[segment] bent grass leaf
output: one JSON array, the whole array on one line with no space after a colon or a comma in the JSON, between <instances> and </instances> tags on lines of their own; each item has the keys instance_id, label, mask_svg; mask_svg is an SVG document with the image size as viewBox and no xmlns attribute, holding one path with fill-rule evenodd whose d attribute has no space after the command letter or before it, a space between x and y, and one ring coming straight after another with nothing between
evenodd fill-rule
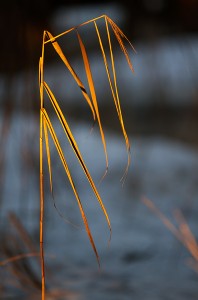
<instances>
[{"instance_id":1,"label":"bent grass leaf","mask_svg":"<svg viewBox=\"0 0 198 300\"><path fill-rule=\"evenodd\" d=\"M65 171L67 175L72 188L78 203L78 204L81 214L85 227L91 243L93 249L95 253L99 264L99 256L97 252L93 238L89 227L88 223L80 198L78 194L74 183L65 158L59 142L57 137L50 120L48 115L45 109L43 107L42 111L45 121L50 132L51 136L53 140L59 155L61 161L63 165Z\"/></svg>"},{"instance_id":2,"label":"bent grass leaf","mask_svg":"<svg viewBox=\"0 0 198 300\"><path fill-rule=\"evenodd\" d=\"M134 69L131 61L127 50L124 44L123 39L125 39L128 43L134 52L136 53L136 51L132 44L126 36L116 24L109 17L105 16L106 23L108 21L110 24L116 37L119 44L125 56L129 66L132 72L134 73Z\"/></svg>"},{"instance_id":3,"label":"bent grass leaf","mask_svg":"<svg viewBox=\"0 0 198 300\"><path fill-rule=\"evenodd\" d=\"M83 170L95 194L100 205L107 220L108 225L111 233L111 227L109 218L107 213L100 196L95 185L89 172L83 159L77 144L72 133L68 124L52 92L46 82L44 82L44 86L51 102L57 115L62 126L66 136L68 139L73 150L76 155Z\"/></svg>"},{"instance_id":4,"label":"bent grass leaf","mask_svg":"<svg viewBox=\"0 0 198 300\"><path fill-rule=\"evenodd\" d=\"M120 123L125 140L127 150L128 154L128 160L126 169L121 179L122 181L126 177L127 173L130 163L130 145L128 137L125 128L122 115L119 97L117 83L116 76L115 67L111 42L110 36L108 28L108 24L106 21L106 26L109 44L110 53L111 57L112 70L113 76L113 84L112 82L111 75L109 69L109 67L105 52L99 30L97 25L95 21L94 22L101 50L103 57L105 67L112 95L116 109Z\"/></svg>"},{"instance_id":5,"label":"bent grass leaf","mask_svg":"<svg viewBox=\"0 0 198 300\"><path fill-rule=\"evenodd\" d=\"M111 236L111 226L108 214L90 173L84 161L76 141L60 107L52 91L47 83L44 79L44 56L45 48L48 43L52 44L53 48L64 64L72 76L91 110L94 122L97 121L99 128L105 156L106 164L106 169L103 178L106 174L108 169L108 156L105 137L100 116L95 88L88 56L85 45L78 30L83 26L92 23L95 27L101 51L112 96L125 141L128 157L127 167L121 180L125 178L127 173L130 162L130 145L124 124L119 97L114 59L111 39L110 35L109 24L124 54L130 69L134 72L133 66L123 40L125 39L135 52L131 43L118 26L105 14L96 18L89 20L74 27L58 35L54 36L48 31L44 31L43 35L42 52L39 62L39 79L40 101L40 251L41 265L42 287L42 300L45 300L45 266L43 242L44 228L43 222L44 208L44 192L43 169L43 136L45 140L46 150L50 184L50 188L53 198L53 186L52 171L49 140L48 133L49 133L56 148L64 169L69 181L78 204L82 219L88 236L99 265L100 267L100 262L98 253L95 244L81 200L77 191L62 149L47 111L44 104L44 89L48 99L51 103L66 136L93 191L106 219L110 232L110 242ZM63 52L57 41L58 38L74 30L76 31L79 43L90 93L90 96L81 80ZM109 66L106 55L101 36L96 21L104 18L105 22L111 61L111 69Z\"/></svg>"},{"instance_id":6,"label":"bent grass leaf","mask_svg":"<svg viewBox=\"0 0 198 300\"><path fill-rule=\"evenodd\" d=\"M94 121L95 119L95 112L93 106L86 90L83 84L78 76L70 64L68 60L64 54L63 54L62 50L59 45L57 41L54 39L52 43L53 46L55 50L62 60L63 61L65 65L68 69L76 82L81 90L81 91L83 95L90 107L93 115ZM46 30L47 37L48 35L50 39L53 39L53 37L51 33L47 31Z\"/></svg>"},{"instance_id":7,"label":"bent grass leaf","mask_svg":"<svg viewBox=\"0 0 198 300\"><path fill-rule=\"evenodd\" d=\"M50 149L48 135L47 127L45 118L43 123L44 131L45 138L46 148L47 157L48 167L49 172L50 184L50 188L52 196L54 199L53 192L52 176L51 158L50 151Z\"/></svg>"},{"instance_id":8,"label":"bent grass leaf","mask_svg":"<svg viewBox=\"0 0 198 300\"><path fill-rule=\"evenodd\" d=\"M106 162L106 170L103 176L103 179L106 174L108 169L108 156L106 147L106 143L104 134L101 122L100 117L97 100L94 84L93 80L90 66L86 50L82 40L77 30L77 34L81 50L85 68L86 73L90 91L92 99L92 101L98 122L99 127L103 145L105 154Z\"/></svg>"}]
</instances>

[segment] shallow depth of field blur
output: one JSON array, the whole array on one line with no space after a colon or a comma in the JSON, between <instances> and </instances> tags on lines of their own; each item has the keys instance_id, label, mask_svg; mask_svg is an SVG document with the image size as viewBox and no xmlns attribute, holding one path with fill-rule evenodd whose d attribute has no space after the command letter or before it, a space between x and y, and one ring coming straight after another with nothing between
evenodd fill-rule
<instances>
[{"instance_id":1,"label":"shallow depth of field blur","mask_svg":"<svg viewBox=\"0 0 198 300\"><path fill-rule=\"evenodd\" d=\"M105 170L105 158L97 124L93 127L93 120L89 109L71 76L54 54L49 51L46 57L45 74L60 104L106 207L112 224L112 241L108 244L109 232L102 212L58 124L53 120L86 212L101 260L100 270L86 234L75 199L58 157L55 147L51 143L52 167L55 199L51 198L47 162L45 158L45 192L44 245L46 260L47 299L144 300L193 300L198 298L198 247L195 241L188 244L192 251L178 239L163 221L163 217L153 212L142 200L146 198L153 203L158 210L176 226L181 222L186 240L190 235L185 224L189 226L194 238L198 241L198 203L198 49L198 0L142 0L105 2L49 0L18 3L14 1L1 3L0 16L1 31L0 64L0 263L0 299L40 299L40 272L39 251L39 105L38 64L41 51L43 30L48 30L55 35L90 19L106 14L118 25L133 44L136 53L127 47L135 70L133 75L117 42L113 44L119 92L125 125L131 144L131 164L123 187L120 181L127 163L127 155L121 130L111 96L94 26L90 24L80 29L88 51L109 155L109 169L106 177L100 182ZM65 53L79 76L84 79L83 63L76 35L71 33L61 40ZM6 263L12 257L27 253L31 256ZM104 22L100 21L101 37L105 31Z\"/></svg>"}]
</instances>

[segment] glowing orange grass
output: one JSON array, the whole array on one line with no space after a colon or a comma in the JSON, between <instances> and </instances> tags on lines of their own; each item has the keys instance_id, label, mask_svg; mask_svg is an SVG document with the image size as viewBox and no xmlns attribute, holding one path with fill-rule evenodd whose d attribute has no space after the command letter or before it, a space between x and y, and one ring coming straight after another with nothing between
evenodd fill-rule
<instances>
[{"instance_id":1,"label":"glowing orange grass","mask_svg":"<svg viewBox=\"0 0 198 300\"><path fill-rule=\"evenodd\" d=\"M83 23L64 32L54 37L49 31L44 31L42 47L42 54L39 63L39 76L40 98L40 253L41 263L42 285L42 300L45 300L45 265L44 260L43 237L44 228L43 227L44 201L43 167L43 137L45 141L50 182L51 193L53 194L52 172L48 134L51 136L57 150L58 154L70 183L77 201L84 224L87 233L92 247L96 256L99 266L100 264L99 257L82 204L68 166L57 136L45 107L44 102L44 90L48 97L61 124L65 134L80 164L102 210L105 216L110 232L110 239L111 237L111 224L107 212L97 189L83 159L75 139L56 99L55 96L47 83L44 79L44 54L46 44L51 43L55 51L71 74L77 85L80 89L84 98L90 107L94 121L98 122L106 160L106 169L104 177L108 169L108 157L105 138L99 112L97 100L92 74L86 49L78 29L83 26L90 23L94 23L95 28L103 58L109 84L114 102L125 141L128 154L128 160L126 169L123 178L126 174L130 163L130 143L126 132L122 115L118 91L113 53L108 23L110 25L115 36L125 56L129 66L133 73L133 67L126 48L123 41L127 41L134 51L134 49L132 45L124 34L120 29L110 18L105 15L101 16ZM77 74L64 54L57 40L61 36L65 35L74 30L76 31L82 55L89 88L90 96L78 75ZM113 80L111 76L110 68L107 61L105 52L99 30L96 21L103 18L105 19L106 30L107 34L111 59L111 69L113 76Z\"/></svg>"}]
</instances>

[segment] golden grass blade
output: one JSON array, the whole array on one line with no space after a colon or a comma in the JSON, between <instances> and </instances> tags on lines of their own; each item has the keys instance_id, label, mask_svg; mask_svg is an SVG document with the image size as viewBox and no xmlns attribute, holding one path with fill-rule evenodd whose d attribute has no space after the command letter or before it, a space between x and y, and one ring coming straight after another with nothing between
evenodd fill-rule
<instances>
[{"instance_id":1,"label":"golden grass blade","mask_svg":"<svg viewBox=\"0 0 198 300\"><path fill-rule=\"evenodd\" d=\"M120 104L119 96L118 92L116 76L114 62L113 53L111 45L110 35L108 29L108 25L106 22L107 26L107 31L109 44L110 50L111 59L113 76L114 80L114 85L112 82L108 64L105 52L100 34L97 24L94 22L98 38L101 50L103 57L104 63L106 70L107 75L111 91L114 102L118 116L121 126L122 130L125 140L126 147L128 155L128 159L126 168L124 174L121 179L123 181L126 176L130 163L130 145L129 141L125 128L122 115Z\"/></svg>"},{"instance_id":2,"label":"golden grass blade","mask_svg":"<svg viewBox=\"0 0 198 300\"><path fill-rule=\"evenodd\" d=\"M105 16L105 20L108 21L111 26L119 44L125 56L129 66L132 72L134 73L134 69L131 61L127 50L124 44L122 39L124 38L129 44L135 53L137 52L129 40L126 36L121 30L109 17Z\"/></svg>"},{"instance_id":3,"label":"golden grass blade","mask_svg":"<svg viewBox=\"0 0 198 300\"><path fill-rule=\"evenodd\" d=\"M43 124L44 128L45 141L46 147L47 159L48 163L48 167L50 182L50 190L53 198L54 198L53 195L53 191L52 176L51 158L50 151L49 143L48 134L47 127L45 119L44 120Z\"/></svg>"},{"instance_id":4,"label":"golden grass blade","mask_svg":"<svg viewBox=\"0 0 198 300\"><path fill-rule=\"evenodd\" d=\"M39 60L39 81L40 97L40 107L43 107L43 100L44 102L43 95L43 87L44 71L44 43L46 35L45 30L43 34L42 52L41 56Z\"/></svg>"},{"instance_id":5,"label":"golden grass blade","mask_svg":"<svg viewBox=\"0 0 198 300\"><path fill-rule=\"evenodd\" d=\"M41 272L42 280L41 278L42 292L42 300L45 300L45 266L44 257L43 238L43 234L44 230L43 226L44 206L44 191L43 172L43 117L42 110L40 110L40 250L41 268Z\"/></svg>"},{"instance_id":6,"label":"golden grass blade","mask_svg":"<svg viewBox=\"0 0 198 300\"><path fill-rule=\"evenodd\" d=\"M58 43L55 39L53 39L53 35L50 32L46 31L46 33L50 39L52 39L54 40L50 43L52 43L52 45L57 53L60 57L62 61L63 61L65 65L68 69L79 87L80 88L82 93L88 104L92 112L93 118L95 121L95 112L93 106L86 90L83 84L78 76L70 64L66 57L62 51L62 50Z\"/></svg>"},{"instance_id":7,"label":"golden grass blade","mask_svg":"<svg viewBox=\"0 0 198 300\"><path fill-rule=\"evenodd\" d=\"M121 182L123 179L123 184L127 174L131 159L130 152L130 144L127 133L125 127L122 114L119 96L117 82L115 67L113 52L112 47L111 39L108 24L106 16L105 19L107 33L109 45L111 60L112 70L114 81L114 85L116 96L115 101L116 99L117 105L117 111L121 126L122 130L125 140L126 147L128 155L128 159L126 168L124 173L121 179Z\"/></svg>"},{"instance_id":8,"label":"golden grass blade","mask_svg":"<svg viewBox=\"0 0 198 300\"><path fill-rule=\"evenodd\" d=\"M78 228L80 227L74 224L63 216L61 212L59 210L56 204L53 191L52 173L51 160L50 150L49 143L48 135L48 131L46 123L46 122L45 118L43 122L44 126L44 132L45 136L46 150L47 155L48 167L50 182L50 189L52 197L53 203L54 206L56 210L59 215L65 222L70 224L71 225L76 228Z\"/></svg>"},{"instance_id":9,"label":"golden grass blade","mask_svg":"<svg viewBox=\"0 0 198 300\"><path fill-rule=\"evenodd\" d=\"M110 233L110 240L111 238L111 227L109 218L107 212L100 196L96 187L88 170L85 163L84 162L80 152L77 144L73 136L69 126L54 96L52 92L46 82L44 82L44 86L47 93L52 104L61 124L68 139L73 150L76 155L83 170L98 201L106 218L109 227Z\"/></svg>"},{"instance_id":10,"label":"golden grass blade","mask_svg":"<svg viewBox=\"0 0 198 300\"><path fill-rule=\"evenodd\" d=\"M105 154L106 162L106 170L104 176L103 174L103 179L106 174L108 169L108 157L107 153L106 144L104 133L101 122L100 117L97 100L94 84L93 80L90 66L88 56L86 51L85 46L78 31L76 31L77 33L78 38L81 50L85 68L86 73L90 91L91 95L92 101L98 122L101 136Z\"/></svg>"},{"instance_id":11,"label":"golden grass blade","mask_svg":"<svg viewBox=\"0 0 198 300\"><path fill-rule=\"evenodd\" d=\"M39 62L39 83L40 93L40 97L41 99L42 92L41 88L42 84L42 75L43 65L43 61L42 57L40 57Z\"/></svg>"},{"instance_id":12,"label":"golden grass blade","mask_svg":"<svg viewBox=\"0 0 198 300\"><path fill-rule=\"evenodd\" d=\"M99 256L93 239L88 223L81 201L78 194L75 186L70 172L65 158L62 150L55 132L51 123L48 115L45 109L43 107L42 112L42 113L53 140L57 150L62 163L72 188L77 201L86 230L87 233L92 247L96 256L99 266L100 266Z\"/></svg>"},{"instance_id":13,"label":"golden grass blade","mask_svg":"<svg viewBox=\"0 0 198 300\"><path fill-rule=\"evenodd\" d=\"M46 295L45 288L45 260L44 255L43 236L44 228L43 224L44 212L44 191L43 170L43 119L42 110L44 102L43 95L43 85L44 69L43 71L44 65L44 43L46 34L44 30L43 37L42 50L42 54L39 63L39 77L40 97L40 141L39 145L40 149L39 148L40 164L40 229L39 227L40 234L40 251L41 271L41 296L42 300L45 300L45 293Z\"/></svg>"},{"instance_id":14,"label":"golden grass blade","mask_svg":"<svg viewBox=\"0 0 198 300\"><path fill-rule=\"evenodd\" d=\"M45 44L50 43L48 42L53 42L55 38L56 39L57 39L62 36L65 35L74 30L76 30L76 29L88 24L92 23L92 22L100 19L105 17L105 15L101 15L101 16L94 18L90 20L84 22L65 31L59 34L52 38L49 38L46 42L45 40Z\"/></svg>"},{"instance_id":15,"label":"golden grass blade","mask_svg":"<svg viewBox=\"0 0 198 300\"><path fill-rule=\"evenodd\" d=\"M108 169L108 157L105 137L100 117L97 99L89 61L86 49L81 37L76 29L87 24L94 23L96 30L101 50L112 95L125 141L128 157L127 165L122 180L124 179L127 173L130 162L130 143L125 128L121 108L118 90L114 59L108 23L110 25L121 48L124 54L130 69L134 72L133 66L123 40L125 39L130 45L135 52L134 48L128 39L117 25L108 17L105 15L89 20L74 27L54 37L49 31L44 31L41 57L39 61L39 77L40 99L40 251L42 283L42 300L45 300L45 268L44 257L43 238L44 228L43 224L44 202L43 162L43 133L45 139L51 191L53 198L53 192L52 171L48 133L50 133L70 183L74 192L89 239L99 264L99 258L83 207L77 192L72 178L63 153L57 137L48 115L44 107L44 89L45 89L60 122L74 152L97 199L104 214L108 224L110 232L110 240L111 238L111 227L109 218L104 205L90 174L83 159L77 144L68 124L63 114L55 97L46 82L44 82L44 54L45 44L50 42L54 49L61 59L74 79L80 89L92 112L94 122L97 120L103 145L106 163L106 169L104 177ZM82 82L69 62L58 43L57 38L66 34L74 30L76 30L83 60L91 97L88 94ZM102 41L96 22L96 21L102 18L106 19L105 20L111 60L111 71L113 75L113 80L111 77Z\"/></svg>"}]
</instances>

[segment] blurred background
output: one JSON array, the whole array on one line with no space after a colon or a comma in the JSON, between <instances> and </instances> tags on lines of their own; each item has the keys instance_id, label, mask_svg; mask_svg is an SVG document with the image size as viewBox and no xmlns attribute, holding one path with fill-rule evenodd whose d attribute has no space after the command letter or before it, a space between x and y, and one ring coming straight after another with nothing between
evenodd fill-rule
<instances>
[{"instance_id":1,"label":"blurred background","mask_svg":"<svg viewBox=\"0 0 198 300\"><path fill-rule=\"evenodd\" d=\"M155 0L149 1L129 1L99 2L92 4L88 1L49 1L35 1L30 5L25 1L1 2L1 18L2 38L3 42L1 48L1 74L5 74L1 81L1 102L6 102L7 107L12 104L21 110L29 108L37 111L39 101L34 100L38 97L38 90L37 81L30 79L37 71L39 58L41 51L42 30L46 29L56 34L86 20L103 14L107 14L116 21L132 43L137 51L136 55L132 54L131 58L134 64L135 74L132 79L127 68L123 66L122 82L123 90L133 96L123 99L123 104L128 103L130 111L130 117L126 116L126 122L130 124L129 131L135 134L140 132L146 134L154 133L165 134L190 142L196 143L197 137L195 129L197 118L197 34L197 1L176 0L172 1ZM14 90L7 87L16 84L12 77L17 73L17 80L27 80L24 89L14 86ZM73 52L73 56L79 55L76 45L72 46L72 39L68 37L68 54ZM97 40L90 36L89 43L89 48L93 54L98 45ZM14 92L14 101L7 95ZM23 92L25 100L21 100ZM6 90L6 96L2 95Z\"/></svg>"},{"instance_id":2,"label":"blurred background","mask_svg":"<svg viewBox=\"0 0 198 300\"><path fill-rule=\"evenodd\" d=\"M97 203L91 204L93 196L77 167L68 145L64 145L81 197L91 201L85 204L104 265L104 270L98 273L96 262L81 222L77 206L73 206L73 197L69 185L65 180L56 152L52 145L52 156L57 204L59 211L74 223L80 223L81 229L76 230L62 219L54 207L49 190L49 183L46 175L46 206L45 219L48 274L49 299L122 299L196 299L198 294L197 275L184 261L191 256L155 215L142 204L140 200L144 195L155 202L160 209L175 221L172 213L176 208L182 211L196 238L198 234L197 227L198 137L197 133L198 123L198 0L174 0L92 1L36 0L31 2L10 0L0 3L1 44L0 83L0 203L1 210L0 227L1 236L0 245L1 262L18 254L37 252L39 248L39 105L38 64L41 53L43 31L47 30L56 35L85 21L106 14L118 25L134 46L136 53L126 44L135 72L132 73L118 44L113 42L121 104L127 132L131 141L132 163L123 189L119 181L127 161L124 143L109 90L106 75L93 25L79 28L88 51L97 93L102 120L108 143L110 164L109 173L99 188L112 219L113 239L111 247L107 249L105 242L108 238L106 231L103 227L103 217L97 214ZM89 135L92 124L91 114L75 84L67 74L55 55L49 51L46 56L45 75L46 81L50 83L78 140L87 163L95 180L99 181L105 169L104 156L97 128ZM2 265L0 271L0 299L38 299L40 291L40 269L36 257L25 259ZM61 41L66 55L81 78L85 80L81 54L75 33L65 35ZM104 20L97 23L101 31L101 35L105 33ZM192 265L197 266L195 260Z\"/></svg>"}]
</instances>

